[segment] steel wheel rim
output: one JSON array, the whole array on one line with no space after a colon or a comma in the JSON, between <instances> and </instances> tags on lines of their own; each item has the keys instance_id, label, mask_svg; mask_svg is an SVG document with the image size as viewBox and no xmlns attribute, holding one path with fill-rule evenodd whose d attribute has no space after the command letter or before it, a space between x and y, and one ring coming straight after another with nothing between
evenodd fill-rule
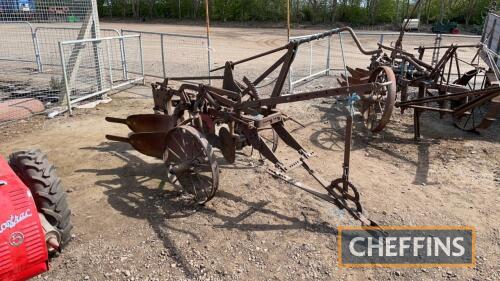
<instances>
[{"instance_id":1,"label":"steel wheel rim","mask_svg":"<svg viewBox=\"0 0 500 281\"><path fill-rule=\"evenodd\" d=\"M370 82L378 82L380 83L391 82L391 84L376 91L371 92L368 98L362 99L361 106L361 110L365 126L374 133L378 132L384 129L384 128L390 120L395 103L396 91L396 81L395 76L391 69L384 66L385 67L380 67L375 70L370 77Z\"/></svg>"},{"instance_id":2,"label":"steel wheel rim","mask_svg":"<svg viewBox=\"0 0 500 281\"><path fill-rule=\"evenodd\" d=\"M455 126L465 131L476 131L477 128L479 128L492 108L492 103L490 99L480 105L471 109L471 111L469 115L454 116L453 119ZM469 102L479 96L470 96L451 104L455 108L461 105ZM492 86L486 76L481 86L482 90Z\"/></svg>"},{"instance_id":3,"label":"steel wheel rim","mask_svg":"<svg viewBox=\"0 0 500 281\"><path fill-rule=\"evenodd\" d=\"M218 166L212 148L206 139L194 128L187 126L181 126L172 130L167 137L166 144L166 149L164 155L164 162L167 167L167 175L172 184L181 186L184 191L191 195L196 203L203 204L213 198L218 187ZM181 167L190 167L185 170Z\"/></svg>"}]
</instances>

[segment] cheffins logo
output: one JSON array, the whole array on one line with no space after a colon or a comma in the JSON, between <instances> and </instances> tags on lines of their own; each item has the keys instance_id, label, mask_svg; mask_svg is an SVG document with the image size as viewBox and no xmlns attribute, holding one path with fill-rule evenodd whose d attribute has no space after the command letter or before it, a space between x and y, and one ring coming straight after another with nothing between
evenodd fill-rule
<instances>
[{"instance_id":1,"label":"cheffins logo","mask_svg":"<svg viewBox=\"0 0 500 281\"><path fill-rule=\"evenodd\" d=\"M9 219L1 224L0 225L0 235L4 232L9 229L13 229L15 226L33 215L30 209L28 209L18 215L16 215L12 214Z\"/></svg>"},{"instance_id":2,"label":"cheffins logo","mask_svg":"<svg viewBox=\"0 0 500 281\"><path fill-rule=\"evenodd\" d=\"M448 226L383 226L381 227L339 227L338 237L339 247L339 266L344 267L460 267L475 267L475 242L476 236L475 229L471 227Z\"/></svg>"}]
</instances>

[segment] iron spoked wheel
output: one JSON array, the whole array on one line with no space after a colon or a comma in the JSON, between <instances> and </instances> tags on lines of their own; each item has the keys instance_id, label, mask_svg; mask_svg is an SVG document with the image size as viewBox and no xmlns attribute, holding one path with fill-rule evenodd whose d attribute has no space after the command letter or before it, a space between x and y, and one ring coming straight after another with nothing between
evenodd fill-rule
<instances>
[{"instance_id":1,"label":"iron spoked wheel","mask_svg":"<svg viewBox=\"0 0 500 281\"><path fill-rule=\"evenodd\" d=\"M218 188L219 176L219 168L211 146L203 135L193 127L187 126L180 126L169 132L166 141L166 148L163 159L167 167L168 178L174 184L179 184L185 191L191 195L196 203L203 204L213 198Z\"/></svg>"},{"instance_id":2,"label":"iron spoked wheel","mask_svg":"<svg viewBox=\"0 0 500 281\"><path fill-rule=\"evenodd\" d=\"M482 104L476 107L472 108L468 114L460 115L462 116L453 117L454 124L462 130L467 131L475 131L480 125L483 121L490 110L491 105L491 101L487 101ZM457 106L468 102L472 99L468 98L458 102L452 103Z\"/></svg>"},{"instance_id":3,"label":"iron spoked wheel","mask_svg":"<svg viewBox=\"0 0 500 281\"><path fill-rule=\"evenodd\" d=\"M259 136L260 136L266 145L270 148L272 152L276 152L279 142L279 138L277 134L273 128L269 127L270 128L264 128L258 131Z\"/></svg>"},{"instance_id":4,"label":"iron spoked wheel","mask_svg":"<svg viewBox=\"0 0 500 281\"><path fill-rule=\"evenodd\" d=\"M464 114L460 116L453 116L454 125L464 131L474 131L482 125L483 121L492 109L492 103L490 99L477 106L470 110L469 114ZM470 96L464 98L460 100L456 100L451 102L451 110L455 109L480 97L481 96ZM487 88L491 86L490 82L485 78L482 88Z\"/></svg>"},{"instance_id":5,"label":"iron spoked wheel","mask_svg":"<svg viewBox=\"0 0 500 281\"><path fill-rule=\"evenodd\" d=\"M332 181L331 185L326 188L329 194L343 205L342 207L346 207L349 213L355 211L362 214L363 210L360 202L360 197L359 193L356 188L352 183L348 182L346 190L344 186L344 180L341 178L335 179L337 180Z\"/></svg>"},{"instance_id":6,"label":"iron spoked wheel","mask_svg":"<svg viewBox=\"0 0 500 281\"><path fill-rule=\"evenodd\" d=\"M396 96L396 79L392 70L389 67L383 66L374 70L370 77L369 82L372 83L374 82L383 83L391 82L388 86L384 86L379 89L373 91L368 95L362 96L361 101L361 111L365 125L371 132L376 133L384 129L384 128L390 120L394 107Z\"/></svg>"}]
</instances>

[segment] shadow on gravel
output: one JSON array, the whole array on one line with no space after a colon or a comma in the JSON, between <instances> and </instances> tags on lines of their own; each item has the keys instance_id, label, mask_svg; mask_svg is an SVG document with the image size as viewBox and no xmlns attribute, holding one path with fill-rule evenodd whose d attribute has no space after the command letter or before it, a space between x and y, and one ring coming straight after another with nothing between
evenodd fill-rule
<instances>
[{"instance_id":1,"label":"shadow on gravel","mask_svg":"<svg viewBox=\"0 0 500 281\"><path fill-rule=\"evenodd\" d=\"M429 182L430 150L431 146L440 144L440 139L461 140L476 140L478 139L495 142L495 137L488 134L484 136L476 132L466 132L454 127L451 122L449 125L450 120L439 120L436 116L426 112L421 119L421 131L423 138L418 142L413 139L413 124L393 124L389 123L387 128L377 135L372 134L364 125L360 116L354 118L353 139L352 150L359 150L367 148L374 149L398 160L408 163L416 168L413 184L418 184L433 185L433 182ZM324 103L312 106L322 113L320 120L306 124L312 126L316 124L330 124L329 128L325 129L316 127L313 134L310 137L310 142L320 149L334 151L343 151L345 131L345 117L348 113L342 102L337 102L336 104L328 103ZM417 159L415 160L403 152L397 150L397 145L414 145L417 151ZM395 109L394 114L399 114L399 109ZM410 135L410 138L403 138L404 135ZM495 124L489 130L495 130Z\"/></svg>"},{"instance_id":2,"label":"shadow on gravel","mask_svg":"<svg viewBox=\"0 0 500 281\"><path fill-rule=\"evenodd\" d=\"M263 231L286 230L295 230L299 229L316 233L332 234L337 235L337 229L322 223L309 222L306 216L303 213L303 219L287 216L279 213L271 209L265 208L271 201L266 201L252 202L240 197L225 191L219 190L216 197L222 198L236 202L248 206L248 209L234 217L221 214L215 210L206 208L201 209L200 211L209 215L218 218L225 223L218 225L214 225L215 228L232 229L237 229L243 231ZM245 219L255 214L255 213L259 213L273 216L281 220L291 223L292 224L263 224L241 223ZM333 204L332 207L336 208Z\"/></svg>"},{"instance_id":3,"label":"shadow on gravel","mask_svg":"<svg viewBox=\"0 0 500 281\"><path fill-rule=\"evenodd\" d=\"M186 217L191 215L193 209L185 202L173 199L179 196L180 191L167 192L163 189L166 183L163 181L164 169L161 165L147 163L135 155L130 153L131 149L128 144L113 142L106 142L97 147L89 147L81 149L95 150L110 153L126 162L122 167L110 169L85 169L77 170L77 172L94 173L98 176L115 176L115 178L108 180L100 180L95 183L105 189L104 194L107 196L109 204L124 215L134 218L146 220L154 230L156 234L177 264L189 278L195 275L193 270L181 251L176 245L171 237L171 232L178 232L188 236L200 242L200 238L194 233L178 228L168 223L168 219ZM145 184L153 179L160 179L159 189L154 189L148 188ZM168 204L164 204L165 200Z\"/></svg>"},{"instance_id":4,"label":"shadow on gravel","mask_svg":"<svg viewBox=\"0 0 500 281\"><path fill-rule=\"evenodd\" d=\"M105 142L97 147L86 147L82 149L99 151L105 153L110 153L123 160L125 164L121 167L109 169L82 169L75 171L82 173L91 173L108 178L112 175L113 179L97 180L96 185L103 187L109 203L112 207L128 217L146 220L155 232L158 238L162 240L164 245L188 279L196 276L196 269L191 266L182 250L176 246L174 233L186 235L200 243L202 238L195 233L176 227L175 222L169 223L173 219L185 218L198 213L204 214L209 217L219 219L222 224L212 226L217 229L237 229L243 231L262 231L299 229L318 233L337 234L337 229L320 222L309 222L307 218L303 213L303 219L284 215L266 207L269 201L252 202L228 192L219 189L214 200L229 200L239 204L244 204L248 209L234 216L229 216L220 213L215 210L195 204L179 189L165 181L165 166L161 163L148 163L130 152L134 151L128 144L113 142ZM289 223L285 224L254 224L240 223L245 219L257 213L270 215ZM227 165L222 161L222 169L245 164ZM151 188L151 181L159 181L158 188ZM256 169L251 167L240 167L240 169ZM165 190L168 185L169 190Z\"/></svg>"}]
</instances>

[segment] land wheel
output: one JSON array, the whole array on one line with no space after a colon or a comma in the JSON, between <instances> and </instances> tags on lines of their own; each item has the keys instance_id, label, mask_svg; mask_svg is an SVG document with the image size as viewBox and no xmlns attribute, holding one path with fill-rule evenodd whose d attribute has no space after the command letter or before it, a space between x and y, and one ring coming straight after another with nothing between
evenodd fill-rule
<instances>
[{"instance_id":1,"label":"land wheel","mask_svg":"<svg viewBox=\"0 0 500 281\"><path fill-rule=\"evenodd\" d=\"M455 126L465 131L470 131L472 132L479 128L485 118L490 111L491 101L485 101L485 102L475 107L470 110L470 114L466 114L459 116L454 116L453 119ZM474 99L474 97L470 97L463 100L459 101L452 102L452 108L455 108L470 101Z\"/></svg>"},{"instance_id":2,"label":"land wheel","mask_svg":"<svg viewBox=\"0 0 500 281\"><path fill-rule=\"evenodd\" d=\"M219 181L219 168L212 147L204 136L197 130L190 126L180 126L171 130L167 136L166 141L166 148L163 159L167 167L168 179L174 184L180 185L182 189L191 195L196 203L203 204L213 198L217 190Z\"/></svg>"},{"instance_id":3,"label":"land wheel","mask_svg":"<svg viewBox=\"0 0 500 281\"><path fill-rule=\"evenodd\" d=\"M374 133L381 132L390 120L394 107L396 96L396 79L393 71L388 66L383 66L374 70L370 76L369 82L371 83L375 82L382 83L389 83L389 84L381 87L381 88L374 90L368 95L363 95L361 99L361 111L364 121L366 127Z\"/></svg>"},{"instance_id":4,"label":"land wheel","mask_svg":"<svg viewBox=\"0 0 500 281\"><path fill-rule=\"evenodd\" d=\"M22 181L30 190L36 205L39 212L44 215L46 219L60 234L59 248L62 249L70 241L72 225L70 220L71 214L67 201L67 196L61 184L61 179L57 176L54 165L50 164L46 155L37 149L17 152L10 155L9 160L9 164L13 170Z\"/></svg>"},{"instance_id":5,"label":"land wheel","mask_svg":"<svg viewBox=\"0 0 500 281\"><path fill-rule=\"evenodd\" d=\"M492 100L487 100L475 107L470 110L469 114L464 114L460 116L453 116L454 125L464 131L476 131L476 129L488 127L489 123L484 121L493 109ZM452 110L456 109L461 106L481 97L477 95L465 97L459 100L455 100L451 101L450 106ZM486 75L482 88L488 88L493 86L491 84Z\"/></svg>"}]
</instances>

